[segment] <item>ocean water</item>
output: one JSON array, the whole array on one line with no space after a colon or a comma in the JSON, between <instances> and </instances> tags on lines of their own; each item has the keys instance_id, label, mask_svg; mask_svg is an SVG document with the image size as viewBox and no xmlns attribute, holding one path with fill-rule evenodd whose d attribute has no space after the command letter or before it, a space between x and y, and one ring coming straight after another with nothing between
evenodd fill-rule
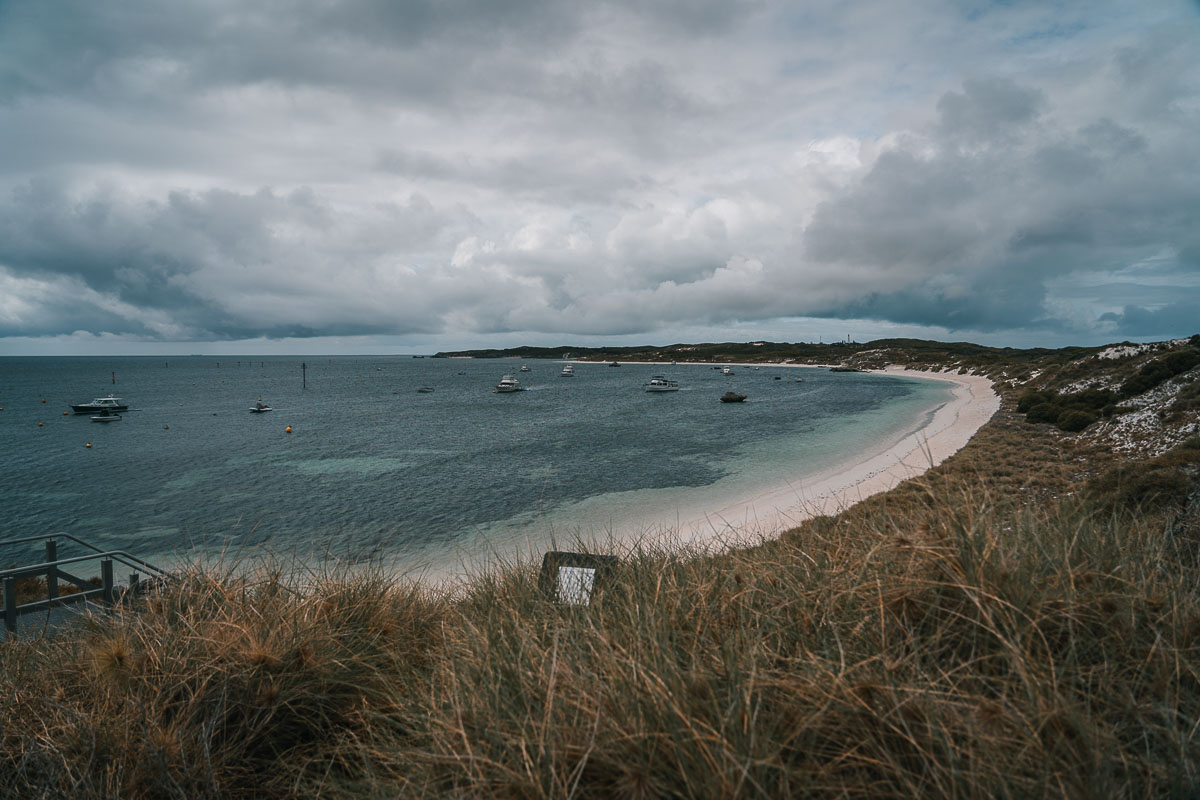
<instances>
[{"instance_id":1,"label":"ocean water","mask_svg":"<svg viewBox=\"0 0 1200 800\"><path fill-rule=\"evenodd\" d=\"M945 383L890 376L785 367L737 368L731 378L706 365L577 364L575 378L560 378L560 361L391 357L0 358L0 540L64 531L104 547L125 549L151 560L222 551L251 555L269 550L301 557L382 558L417 566L469 552L505 554L518 544L529 550L558 539L631 529L751 495L765 486L804 480L869 448L880 449L919 427L951 395ZM69 413L69 405L111 393L126 399L132 409L108 425ZM679 393L647 394L641 386L655 373L680 381ZM528 390L510 395L491 391L503 374L515 375ZM722 404L717 398L731 387L749 395L743 404ZM261 397L274 411L252 415L248 410ZM0 552L4 564L38 553Z\"/></svg>"}]
</instances>

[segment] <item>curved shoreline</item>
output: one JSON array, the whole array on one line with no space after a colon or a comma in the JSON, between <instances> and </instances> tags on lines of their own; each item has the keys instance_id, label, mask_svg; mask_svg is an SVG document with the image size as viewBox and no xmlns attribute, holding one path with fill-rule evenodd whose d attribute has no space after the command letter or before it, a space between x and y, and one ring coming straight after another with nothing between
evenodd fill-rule
<instances>
[{"instance_id":1,"label":"curved shoreline","mask_svg":"<svg viewBox=\"0 0 1200 800\"><path fill-rule=\"evenodd\" d=\"M954 385L951 399L936 410L928 423L881 452L863 453L819 476L769 489L751 498L681 520L677 530L667 534L672 541L701 549L749 544L776 537L812 517L835 514L871 496L889 490L905 480L916 477L958 452L999 409L1000 401L989 378L983 376L911 370L896 366L870 373L948 382Z\"/></svg>"},{"instance_id":2,"label":"curved shoreline","mask_svg":"<svg viewBox=\"0 0 1200 800\"><path fill-rule=\"evenodd\" d=\"M750 497L737 500L715 509L705 508L673 514L670 521L642 519L636 527L609 528L602 534L569 535L529 531L523 536L505 543L484 540L457 547L449 559L437 559L418 570L426 580L458 582L494 562L538 561L545 551L565 548L617 554L634 546L685 548L694 552L714 552L734 547L752 545L773 538L815 516L835 514L875 494L888 491L905 480L920 475L960 450L999 409L1000 401L988 377L891 367L871 373L952 383L951 398L933 411L927 422L884 449L852 454L842 463L802 480L781 478L778 483ZM814 365L772 365L811 369Z\"/></svg>"}]
</instances>

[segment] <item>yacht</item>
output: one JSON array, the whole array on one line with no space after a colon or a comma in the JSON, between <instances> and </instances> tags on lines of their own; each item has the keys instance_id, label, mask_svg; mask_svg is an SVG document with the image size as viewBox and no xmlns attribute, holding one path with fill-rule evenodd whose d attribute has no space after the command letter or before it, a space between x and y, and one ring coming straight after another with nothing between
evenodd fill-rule
<instances>
[{"instance_id":1,"label":"yacht","mask_svg":"<svg viewBox=\"0 0 1200 800\"><path fill-rule=\"evenodd\" d=\"M520 372L531 372L531 368L527 365L523 364L519 369Z\"/></svg>"},{"instance_id":2,"label":"yacht","mask_svg":"<svg viewBox=\"0 0 1200 800\"><path fill-rule=\"evenodd\" d=\"M111 396L96 398L88 403L80 404L72 404L71 407L75 414L86 414L96 412L116 412L128 410L128 405L124 402L122 398Z\"/></svg>"},{"instance_id":3,"label":"yacht","mask_svg":"<svg viewBox=\"0 0 1200 800\"><path fill-rule=\"evenodd\" d=\"M645 392L669 392L678 391L680 387L677 382L660 375L655 375L644 386Z\"/></svg>"},{"instance_id":4,"label":"yacht","mask_svg":"<svg viewBox=\"0 0 1200 800\"><path fill-rule=\"evenodd\" d=\"M565 364L560 374L561 377L574 377L574 367L570 364Z\"/></svg>"},{"instance_id":5,"label":"yacht","mask_svg":"<svg viewBox=\"0 0 1200 800\"><path fill-rule=\"evenodd\" d=\"M494 392L501 393L509 393L523 391L524 389L515 378L509 375L504 375L496 387Z\"/></svg>"}]
</instances>

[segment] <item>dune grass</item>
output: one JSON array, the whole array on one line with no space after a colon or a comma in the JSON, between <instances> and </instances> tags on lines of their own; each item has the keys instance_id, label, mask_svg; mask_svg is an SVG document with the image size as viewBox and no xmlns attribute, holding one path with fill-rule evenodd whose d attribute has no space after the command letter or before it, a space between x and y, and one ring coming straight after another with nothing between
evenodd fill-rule
<instances>
[{"instance_id":1,"label":"dune grass","mask_svg":"<svg viewBox=\"0 0 1200 800\"><path fill-rule=\"evenodd\" d=\"M586 607L555 605L540 594L535 565L507 565L453 592L420 587L370 565L309 574L274 565L199 566L162 593L52 638L7 642L0 650L3 709L0 791L16 797L731 797L1156 797L1200 794L1200 529L1185 495L1131 506L1085 488L1103 466L1061 437L1035 443L1001 417L944 467L835 516L815 519L773 541L717 556L636 549L623 554L611 584ZM1170 457L1176 466L1196 463L1189 452Z\"/></svg>"}]
</instances>

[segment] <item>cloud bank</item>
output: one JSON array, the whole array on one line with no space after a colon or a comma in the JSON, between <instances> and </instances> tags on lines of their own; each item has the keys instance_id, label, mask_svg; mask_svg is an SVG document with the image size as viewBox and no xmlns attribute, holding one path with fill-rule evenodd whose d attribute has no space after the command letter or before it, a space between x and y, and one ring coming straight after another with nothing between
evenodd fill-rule
<instances>
[{"instance_id":1,"label":"cloud bank","mask_svg":"<svg viewBox=\"0 0 1200 800\"><path fill-rule=\"evenodd\" d=\"M0 6L0 190L0 349L75 336L151 342L220 342L335 337L420 342L589 337L712 338L739 326L760 338L792 338L807 325L850 320L866 331L915 330L1004 343L1081 343L1194 334L1200 309L1200 16L1194 3L942 3L610 2L579 4L533 0L408 3L344 0L322 4L210 2L45 3L17 0Z\"/></svg>"}]
</instances>

